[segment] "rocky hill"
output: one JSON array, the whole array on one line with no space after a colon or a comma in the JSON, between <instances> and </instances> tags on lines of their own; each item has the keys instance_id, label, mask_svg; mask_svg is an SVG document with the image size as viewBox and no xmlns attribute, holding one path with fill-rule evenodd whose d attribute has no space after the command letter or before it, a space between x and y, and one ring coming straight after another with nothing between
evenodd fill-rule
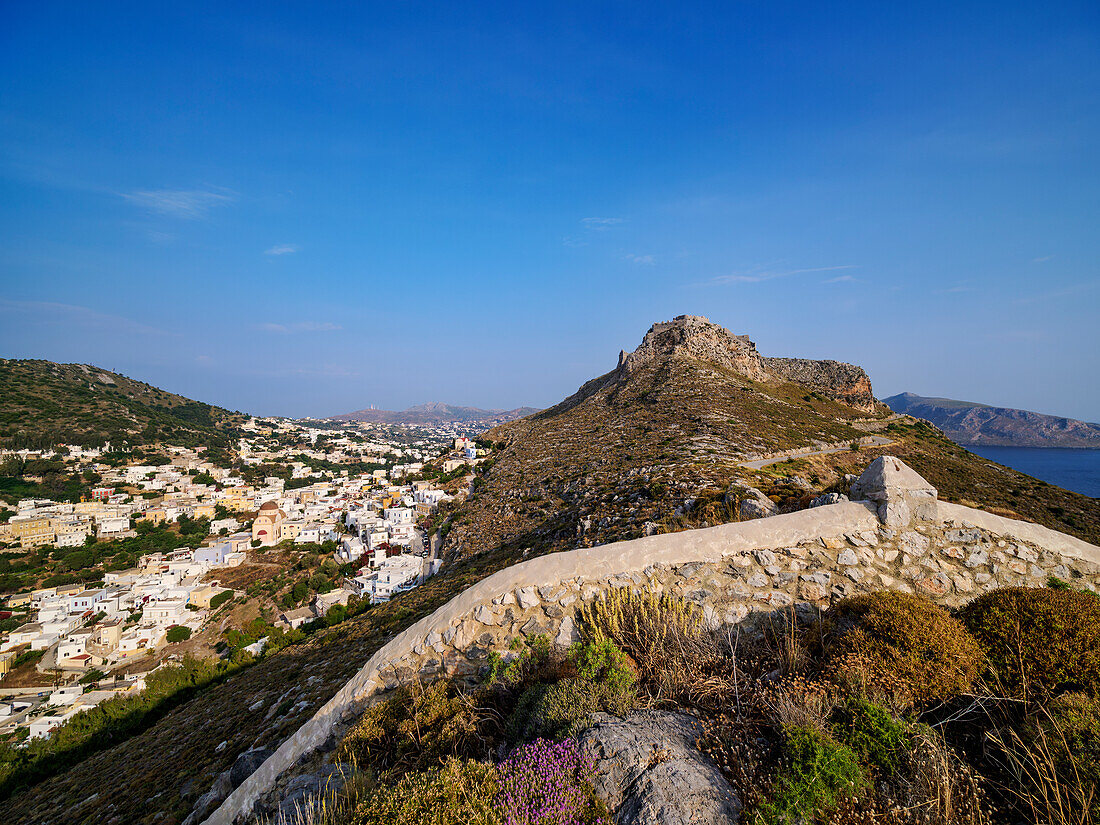
<instances>
[{"instance_id":1,"label":"rocky hill","mask_svg":"<svg viewBox=\"0 0 1100 825\"><path fill-rule=\"evenodd\" d=\"M482 409L435 402L410 407L402 411L394 411L366 409L331 417L332 420L396 424L444 424L456 422L463 423L483 423L488 426L522 417L537 412L537 408L523 407L512 410Z\"/></svg>"},{"instance_id":2,"label":"rocky hill","mask_svg":"<svg viewBox=\"0 0 1100 825\"><path fill-rule=\"evenodd\" d=\"M931 422L953 440L962 445L989 446L1051 447L1100 449L1100 424L1042 414L1024 410L991 406L980 403L902 393L883 400L892 410Z\"/></svg>"},{"instance_id":3,"label":"rocky hill","mask_svg":"<svg viewBox=\"0 0 1100 825\"><path fill-rule=\"evenodd\" d=\"M474 481L472 493L451 522L445 549L455 559L503 546L519 552L546 552L740 519L746 498L785 510L800 509L820 493L841 489L842 478L886 451L903 457L937 485L947 500L974 502L1003 514L1026 518L1095 541L1100 534L1100 515L1091 499L1052 486L966 452L927 424L898 416L874 400L870 380L860 367L836 362L762 357L752 342L702 318L685 316L652 326L634 353L620 353L617 366L547 411L488 430L484 437L494 443L494 456Z\"/></svg>"},{"instance_id":4,"label":"rocky hill","mask_svg":"<svg viewBox=\"0 0 1100 825\"><path fill-rule=\"evenodd\" d=\"M926 422L893 414L873 401L869 380L858 367L805 361L815 384L793 383L749 342L701 319L679 319L656 327L636 353L621 356L616 367L552 409L489 430L494 452L470 483L471 493L441 526L448 560L441 573L417 588L196 693L159 718L147 720L88 754L76 753L62 772L4 800L6 820L16 823L79 822L181 822L213 784L248 748L273 748L293 734L373 653L463 590L518 561L552 551L739 520L744 502L766 507L749 488L756 488L775 510L799 510L824 491L849 491L844 474L857 474L884 451L900 457L939 489L940 498L1031 521L1100 543L1100 510L1092 499L1056 488L968 453ZM846 395L865 409L843 402Z\"/></svg>"},{"instance_id":5,"label":"rocky hill","mask_svg":"<svg viewBox=\"0 0 1100 825\"><path fill-rule=\"evenodd\" d=\"M183 446L226 446L237 427L249 417L196 401L94 366L82 364L60 364L43 360L0 359L0 446L19 448L41 448L63 443L91 446L153 443L161 440Z\"/></svg>"}]
</instances>

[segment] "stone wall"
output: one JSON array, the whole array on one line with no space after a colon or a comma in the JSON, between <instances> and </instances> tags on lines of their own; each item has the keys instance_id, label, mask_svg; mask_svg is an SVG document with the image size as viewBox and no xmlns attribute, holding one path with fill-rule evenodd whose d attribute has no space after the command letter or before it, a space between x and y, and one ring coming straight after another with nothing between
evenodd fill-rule
<instances>
[{"instance_id":1,"label":"stone wall","mask_svg":"<svg viewBox=\"0 0 1100 825\"><path fill-rule=\"evenodd\" d=\"M712 623L734 623L759 610L820 608L853 593L892 589L920 593L950 606L964 602L978 593L1005 585L1043 586L1051 574L1086 589L1100 591L1100 548L1049 529L956 505L913 498L923 479L917 479L910 488L872 491L875 501L845 502L765 519L664 535L545 556L505 569L476 584L381 647L350 682L253 774L205 821L210 825L229 825L245 814L285 770L326 742L338 724L353 719L369 696L412 679L478 674L492 650L505 652L514 637L546 634L565 645L575 638L573 615L578 605L611 588L627 587L677 593L700 605ZM923 502L903 509L913 517L899 524L897 501Z\"/></svg>"}]
</instances>

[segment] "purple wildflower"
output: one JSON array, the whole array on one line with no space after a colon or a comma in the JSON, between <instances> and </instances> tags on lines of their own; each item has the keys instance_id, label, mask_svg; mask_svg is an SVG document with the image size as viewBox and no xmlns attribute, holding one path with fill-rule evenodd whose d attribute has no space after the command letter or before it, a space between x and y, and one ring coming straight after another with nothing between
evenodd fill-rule
<instances>
[{"instance_id":1,"label":"purple wildflower","mask_svg":"<svg viewBox=\"0 0 1100 825\"><path fill-rule=\"evenodd\" d=\"M597 822L606 822L595 803L591 784L595 774L594 761L572 740L557 742L540 739L517 749L499 765L500 777L499 799L505 825L590 825Z\"/></svg>"}]
</instances>

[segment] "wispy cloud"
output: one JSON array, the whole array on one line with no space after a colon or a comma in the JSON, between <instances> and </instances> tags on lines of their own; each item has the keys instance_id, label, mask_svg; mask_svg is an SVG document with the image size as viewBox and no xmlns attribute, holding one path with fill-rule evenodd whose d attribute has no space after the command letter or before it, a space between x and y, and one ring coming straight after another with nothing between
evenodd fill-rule
<instances>
[{"instance_id":1,"label":"wispy cloud","mask_svg":"<svg viewBox=\"0 0 1100 825\"><path fill-rule=\"evenodd\" d=\"M607 231L626 222L626 219L617 217L588 217L579 220L583 230L580 234L565 236L562 240L563 245L569 247L580 247L587 246L592 233L599 233Z\"/></svg>"},{"instance_id":2,"label":"wispy cloud","mask_svg":"<svg viewBox=\"0 0 1100 825\"><path fill-rule=\"evenodd\" d=\"M1055 257L1052 253L1051 255L1049 255L1038 257L1032 259L1031 263L1043 263L1051 260Z\"/></svg>"},{"instance_id":3,"label":"wispy cloud","mask_svg":"<svg viewBox=\"0 0 1100 825\"><path fill-rule=\"evenodd\" d=\"M1088 282L1084 282L1043 292L1038 292L1016 299L1013 303L1020 304L1027 304L1045 300L1069 297L1094 290L1100 287L1100 279Z\"/></svg>"},{"instance_id":4,"label":"wispy cloud","mask_svg":"<svg viewBox=\"0 0 1100 825\"><path fill-rule=\"evenodd\" d=\"M961 283L953 286L934 291L938 294L957 294L971 292L975 291L973 287L965 283Z\"/></svg>"},{"instance_id":5,"label":"wispy cloud","mask_svg":"<svg viewBox=\"0 0 1100 825\"><path fill-rule=\"evenodd\" d=\"M272 256L281 256L295 253L300 251L300 247L294 244L282 244L278 245L275 245L264 251L263 255Z\"/></svg>"},{"instance_id":6,"label":"wispy cloud","mask_svg":"<svg viewBox=\"0 0 1100 825\"><path fill-rule=\"evenodd\" d=\"M595 231L605 231L613 227L624 223L626 219L615 217L589 217L581 220L581 224L587 229Z\"/></svg>"},{"instance_id":7,"label":"wispy cloud","mask_svg":"<svg viewBox=\"0 0 1100 825\"><path fill-rule=\"evenodd\" d=\"M637 264L651 266L655 264L655 257L651 254L640 255L638 254L629 253L623 256L627 260Z\"/></svg>"},{"instance_id":8,"label":"wispy cloud","mask_svg":"<svg viewBox=\"0 0 1100 825\"><path fill-rule=\"evenodd\" d=\"M256 326L256 328L263 331L281 334L287 334L305 332L325 332L342 330L342 326L334 323L326 322L303 321L285 324L275 323L263 323Z\"/></svg>"},{"instance_id":9,"label":"wispy cloud","mask_svg":"<svg viewBox=\"0 0 1100 825\"><path fill-rule=\"evenodd\" d=\"M791 269L778 269L764 268L715 277L706 283L709 285L724 285L742 283L757 283L800 274L853 269L858 267L854 265L833 266Z\"/></svg>"},{"instance_id":10,"label":"wispy cloud","mask_svg":"<svg viewBox=\"0 0 1100 825\"><path fill-rule=\"evenodd\" d=\"M31 301L17 301L0 298L0 314L16 314L28 316L32 322L61 323L92 329L133 334L156 335L172 335L173 333L147 325L125 317L102 312L85 306L51 302Z\"/></svg>"},{"instance_id":11,"label":"wispy cloud","mask_svg":"<svg viewBox=\"0 0 1100 825\"><path fill-rule=\"evenodd\" d=\"M153 213L190 220L204 218L211 208L231 204L236 198L236 194L228 190L212 188L208 189L186 190L159 189L155 190L138 190L131 192L119 193L122 198Z\"/></svg>"},{"instance_id":12,"label":"wispy cloud","mask_svg":"<svg viewBox=\"0 0 1100 825\"><path fill-rule=\"evenodd\" d=\"M849 274L846 274L827 279L822 283L826 284L853 283L858 282L858 279Z\"/></svg>"}]
</instances>

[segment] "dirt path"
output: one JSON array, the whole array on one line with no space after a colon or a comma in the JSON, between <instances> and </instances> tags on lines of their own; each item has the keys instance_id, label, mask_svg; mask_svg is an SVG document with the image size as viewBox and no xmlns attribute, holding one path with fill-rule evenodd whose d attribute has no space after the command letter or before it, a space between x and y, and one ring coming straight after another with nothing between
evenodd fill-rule
<instances>
[{"instance_id":1,"label":"dirt path","mask_svg":"<svg viewBox=\"0 0 1100 825\"><path fill-rule=\"evenodd\" d=\"M788 455L772 458L744 462L740 462L740 466L751 469L760 469L764 467L791 459L797 459L843 452L851 449L849 444L827 448L812 450L807 450ZM882 436L868 436L860 441L866 440L866 446L878 447L893 443L892 439Z\"/></svg>"}]
</instances>

